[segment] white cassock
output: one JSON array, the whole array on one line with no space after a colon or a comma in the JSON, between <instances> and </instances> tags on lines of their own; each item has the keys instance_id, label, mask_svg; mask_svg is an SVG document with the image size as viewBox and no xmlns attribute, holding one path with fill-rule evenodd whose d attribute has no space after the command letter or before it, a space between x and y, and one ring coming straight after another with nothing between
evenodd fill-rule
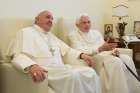
<instances>
[{"instance_id":1,"label":"white cassock","mask_svg":"<svg viewBox=\"0 0 140 93\"><path fill-rule=\"evenodd\" d=\"M74 49L80 50L85 53L87 53L93 56L97 63L96 70L100 77L102 82L102 89L103 93L140 93L140 84L135 78L127 69L123 63L124 62L132 69L135 74L137 74L132 58L126 55L120 55L120 58L116 57L111 55L111 51L106 51L99 53L98 50L99 47L104 44L105 41L104 40L100 32L96 30L90 30L88 33L77 30L78 31L73 31L69 34L69 38L71 43L71 47L76 48Z\"/></svg>"},{"instance_id":2,"label":"white cassock","mask_svg":"<svg viewBox=\"0 0 140 93\"><path fill-rule=\"evenodd\" d=\"M17 33L16 38L13 45L14 45L9 53L11 54L9 55L14 55L13 61L12 61L14 66L15 66L23 71L27 67L34 64L38 64L39 65L45 69L48 70L48 86L52 89L54 93L101 93L101 89L99 81L99 78L94 70L88 67L79 66L64 65L62 59L62 57L69 58L67 57L76 58L76 60L81 52L74 50L67 46L67 45L57 38L50 32L46 32L42 30L39 26L35 25L34 26L23 29Z\"/></svg>"}]
</instances>

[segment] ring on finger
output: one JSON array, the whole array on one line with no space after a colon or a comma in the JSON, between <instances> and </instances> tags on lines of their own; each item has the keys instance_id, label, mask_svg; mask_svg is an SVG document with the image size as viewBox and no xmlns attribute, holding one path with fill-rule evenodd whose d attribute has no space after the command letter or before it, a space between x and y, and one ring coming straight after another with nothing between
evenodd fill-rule
<instances>
[{"instance_id":1,"label":"ring on finger","mask_svg":"<svg viewBox=\"0 0 140 93\"><path fill-rule=\"evenodd\" d=\"M34 76L38 75L36 74L38 73L33 73Z\"/></svg>"}]
</instances>

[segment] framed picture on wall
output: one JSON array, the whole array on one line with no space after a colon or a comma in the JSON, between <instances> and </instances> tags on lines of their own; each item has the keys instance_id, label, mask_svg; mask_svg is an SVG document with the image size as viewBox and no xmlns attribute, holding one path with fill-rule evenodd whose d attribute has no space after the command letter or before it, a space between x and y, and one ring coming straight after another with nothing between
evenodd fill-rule
<instances>
[{"instance_id":1,"label":"framed picture on wall","mask_svg":"<svg viewBox=\"0 0 140 93\"><path fill-rule=\"evenodd\" d=\"M140 34L140 21L134 21L134 33L139 34Z\"/></svg>"},{"instance_id":2,"label":"framed picture on wall","mask_svg":"<svg viewBox=\"0 0 140 93\"><path fill-rule=\"evenodd\" d=\"M139 39L140 37L140 21L134 21L134 32Z\"/></svg>"},{"instance_id":3,"label":"framed picture on wall","mask_svg":"<svg viewBox=\"0 0 140 93\"><path fill-rule=\"evenodd\" d=\"M113 24L105 24L104 27L104 39L106 40L108 38L113 38Z\"/></svg>"}]
</instances>

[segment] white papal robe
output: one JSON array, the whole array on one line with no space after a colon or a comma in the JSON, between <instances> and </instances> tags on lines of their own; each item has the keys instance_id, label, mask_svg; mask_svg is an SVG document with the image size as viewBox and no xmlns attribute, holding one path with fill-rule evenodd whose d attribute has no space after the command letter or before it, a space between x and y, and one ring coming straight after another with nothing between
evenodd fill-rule
<instances>
[{"instance_id":1,"label":"white papal robe","mask_svg":"<svg viewBox=\"0 0 140 93\"><path fill-rule=\"evenodd\" d=\"M46 32L38 26L37 25L33 25L35 26L25 28L18 32L15 39L12 47L9 52L9 55L14 55L14 57L12 61L13 65L25 72L25 70L24 69L29 66L34 64L38 64L39 65L45 69L48 70L48 85L53 93L101 93L100 81L95 71L92 69L88 67L65 65L64 64L62 60L62 57L69 58L76 58L76 60L81 52L74 50L67 46L67 45L57 38L50 32Z\"/></svg>"},{"instance_id":2,"label":"white papal robe","mask_svg":"<svg viewBox=\"0 0 140 93\"><path fill-rule=\"evenodd\" d=\"M116 57L111 55L111 51L98 52L98 48L105 43L105 42L100 32L96 30L91 30L87 33L88 32L84 32L77 30L78 31L73 31L69 34L69 38L71 43L71 46L76 49L79 50L83 51L84 53L88 53L89 55L93 55L93 56L97 63L96 64L96 70L100 77L102 82L102 89L103 93L140 93L140 84L135 78L127 69L123 63L124 62L132 69L135 74L137 74L132 58L126 55L120 55L120 58Z\"/></svg>"}]
</instances>

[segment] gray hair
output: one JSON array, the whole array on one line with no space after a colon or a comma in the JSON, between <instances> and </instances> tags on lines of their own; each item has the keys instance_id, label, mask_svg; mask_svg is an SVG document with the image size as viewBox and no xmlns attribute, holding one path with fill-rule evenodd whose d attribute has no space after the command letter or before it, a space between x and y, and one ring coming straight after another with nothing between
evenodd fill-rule
<instances>
[{"instance_id":1,"label":"gray hair","mask_svg":"<svg viewBox=\"0 0 140 93\"><path fill-rule=\"evenodd\" d=\"M35 18L35 24L36 24L39 17L45 13L51 13L51 12L47 10L44 10L42 11L38 14L37 15Z\"/></svg>"}]
</instances>

